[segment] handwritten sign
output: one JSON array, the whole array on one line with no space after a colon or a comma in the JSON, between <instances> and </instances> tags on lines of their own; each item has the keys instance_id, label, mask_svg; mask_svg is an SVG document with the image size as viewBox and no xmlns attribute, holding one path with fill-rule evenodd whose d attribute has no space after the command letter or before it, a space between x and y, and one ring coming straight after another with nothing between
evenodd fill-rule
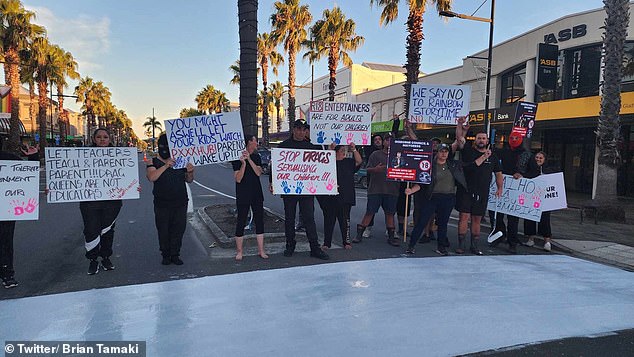
<instances>
[{"instance_id":1,"label":"handwritten sign","mask_svg":"<svg viewBox=\"0 0 634 357\"><path fill-rule=\"evenodd\" d=\"M557 173L540 175L533 180L540 182L540 186L544 188L544 194L542 200L542 206L541 204L542 211L550 211L567 208L567 200L565 186L564 176L562 172Z\"/></svg>"},{"instance_id":2,"label":"handwritten sign","mask_svg":"<svg viewBox=\"0 0 634 357\"><path fill-rule=\"evenodd\" d=\"M408 118L410 122L415 123L441 124L444 125L457 125L457 117L468 116L469 112L471 89L469 85L448 86L442 85L420 84L412 84L411 91Z\"/></svg>"},{"instance_id":3,"label":"handwritten sign","mask_svg":"<svg viewBox=\"0 0 634 357\"><path fill-rule=\"evenodd\" d=\"M542 206L542 200L544 196L544 190L539 180L525 178L515 179L510 175L503 175L504 179L503 188L501 197L496 198L495 193L497 188L494 175L491 181L488 203L488 209L494 211L534 221L539 222L541 218Z\"/></svg>"},{"instance_id":4,"label":"handwritten sign","mask_svg":"<svg viewBox=\"0 0 634 357\"><path fill-rule=\"evenodd\" d=\"M37 220L39 213L39 162L3 160L0 164L0 221L29 220Z\"/></svg>"},{"instance_id":5,"label":"handwritten sign","mask_svg":"<svg viewBox=\"0 0 634 357\"><path fill-rule=\"evenodd\" d=\"M295 195L334 195L338 194L335 152L332 150L314 150L274 148L272 151L271 163L272 161L272 182L274 194Z\"/></svg>"},{"instance_id":6,"label":"handwritten sign","mask_svg":"<svg viewBox=\"0 0 634 357\"><path fill-rule=\"evenodd\" d=\"M432 143L429 141L417 141L393 139L390 143L388 155L387 172L387 180L394 181L402 181L415 182L423 184L431 184L432 178Z\"/></svg>"},{"instance_id":7,"label":"handwritten sign","mask_svg":"<svg viewBox=\"0 0 634 357\"><path fill-rule=\"evenodd\" d=\"M371 114L372 107L370 103L358 103L354 102L350 103L323 101L313 101L310 108L309 117L311 141L313 143L327 145L332 143L349 145L351 143L358 145L369 145L371 134Z\"/></svg>"},{"instance_id":8,"label":"handwritten sign","mask_svg":"<svg viewBox=\"0 0 634 357\"><path fill-rule=\"evenodd\" d=\"M104 200L135 199L139 198L138 158L136 148L122 147L84 147L80 148L62 147L46 148L46 184L49 191L47 198L47 203L74 202Z\"/></svg>"},{"instance_id":9,"label":"handwritten sign","mask_svg":"<svg viewBox=\"0 0 634 357\"><path fill-rule=\"evenodd\" d=\"M245 144L240 114L236 112L216 114L166 120L165 128L171 156L176 162L175 168L183 168L190 162L195 166L200 166L238 160L245 149Z\"/></svg>"}]
</instances>

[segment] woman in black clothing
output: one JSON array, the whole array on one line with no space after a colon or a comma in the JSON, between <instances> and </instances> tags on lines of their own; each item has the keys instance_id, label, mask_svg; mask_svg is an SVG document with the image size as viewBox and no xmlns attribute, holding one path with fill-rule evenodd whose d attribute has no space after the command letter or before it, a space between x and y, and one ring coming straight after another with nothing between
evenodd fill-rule
<instances>
[{"instance_id":1,"label":"woman in black clothing","mask_svg":"<svg viewBox=\"0 0 634 357\"><path fill-rule=\"evenodd\" d=\"M247 219L249 209L251 209L255 223L256 231L256 237L258 248L258 255L264 259L269 258L264 249L264 222L263 195L259 177L262 173L262 166L261 158L257 150L257 138L253 135L245 135L245 150L240 160L232 162L236 184L236 203L237 207L236 238L236 255L235 259L239 261L243 259L243 241L244 229Z\"/></svg>"},{"instance_id":2,"label":"woman in black clothing","mask_svg":"<svg viewBox=\"0 0 634 357\"><path fill-rule=\"evenodd\" d=\"M348 146L340 145L335 147L337 171L338 195L332 196L324 196L325 207L323 207L324 219L324 241L323 250L330 248L336 220L338 220L342 238L342 243L345 249L352 249L350 237L350 215L351 207L356 204L356 197L354 183L354 174L359 168L362 162L361 156L357 150L353 142ZM347 152L351 152L354 158L346 158ZM331 149L334 145L335 144L331 144Z\"/></svg>"},{"instance_id":3,"label":"woman in black clothing","mask_svg":"<svg viewBox=\"0 0 634 357\"><path fill-rule=\"evenodd\" d=\"M100 265L97 259L101 256L101 267L105 270L114 270L115 268L109 257L113 254L112 248L113 244L115 222L122 206L122 200L105 200L101 201L86 201L80 202L80 210L82 215L84 226L85 246L86 252L85 256L90 260L88 272L88 275L93 275L99 272ZM106 147L111 146L109 131L103 128L97 128L92 135L93 146L100 147Z\"/></svg>"},{"instance_id":4,"label":"woman in black clothing","mask_svg":"<svg viewBox=\"0 0 634 357\"><path fill-rule=\"evenodd\" d=\"M551 251L551 240L552 236L550 220L550 211L542 212L540 221L539 223L529 220L524 219L524 234L529 237L525 245L530 247L534 246L534 236L538 233L543 236L545 242L543 248L547 251ZM542 174L553 173L545 167L546 159L546 154L541 151L534 155L533 160L529 161L527 171L524 176L527 178L535 178Z\"/></svg>"},{"instance_id":5,"label":"woman in black clothing","mask_svg":"<svg viewBox=\"0 0 634 357\"><path fill-rule=\"evenodd\" d=\"M182 266L183 262L180 258L180 250L184 233L186 228L188 196L185 183L193 183L194 175L194 166L189 162L185 168L179 169L172 169L176 162L171 158L166 135L162 134L158 140L158 157L153 158L151 164L147 166L146 174L149 181L154 183L153 193L154 197L154 203L155 223L158 231L159 245L162 256L162 264L167 266L171 263Z\"/></svg>"}]
</instances>

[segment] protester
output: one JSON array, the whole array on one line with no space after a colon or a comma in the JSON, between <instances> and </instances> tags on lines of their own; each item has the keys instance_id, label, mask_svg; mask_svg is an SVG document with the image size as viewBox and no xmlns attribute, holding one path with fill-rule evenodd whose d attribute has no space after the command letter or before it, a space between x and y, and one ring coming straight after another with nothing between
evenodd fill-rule
<instances>
[{"instance_id":1,"label":"protester","mask_svg":"<svg viewBox=\"0 0 634 357\"><path fill-rule=\"evenodd\" d=\"M391 140L391 135L387 135L383 140L383 149L380 151L376 151L369 157L367 169L370 178L367 193L368 194L366 212L360 224L357 225L357 234L352 243L361 243L363 238L363 233L371 220L381 207L383 208L388 236L387 242L391 245L396 246L400 246L400 241L395 235L394 215L396 212L396 206L399 193L400 182L386 181L387 166L386 168L388 150Z\"/></svg>"},{"instance_id":2,"label":"protester","mask_svg":"<svg viewBox=\"0 0 634 357\"><path fill-rule=\"evenodd\" d=\"M364 161L365 161L364 165L367 166L367 162L369 158L372 153L378 150L382 150L383 144L383 137L379 134L374 134L371 139L372 145L364 147ZM368 225L365 230L363 234L362 238L371 238L371 230L374 225L374 216ZM367 179L369 180L372 174L366 171L367 173Z\"/></svg>"},{"instance_id":3,"label":"protester","mask_svg":"<svg viewBox=\"0 0 634 357\"><path fill-rule=\"evenodd\" d=\"M39 161L40 156L39 155L39 143L34 146L32 146L28 144L21 148L21 153L22 151L23 155L27 157L28 161Z\"/></svg>"},{"instance_id":4,"label":"protester","mask_svg":"<svg viewBox=\"0 0 634 357\"><path fill-rule=\"evenodd\" d=\"M432 181L430 185L426 185L414 184L411 188L407 188L404 192L408 195L421 191L418 197L422 204L422 210L418 220L412 232L408 247L406 251L407 254L414 254L417 241L420 236L433 215L436 214L436 218L438 227L437 248L436 252L441 255L445 256L449 254L447 250L449 246L449 241L447 235L447 227L450 216L456 201L456 187L459 186L466 190L467 186L461 162L449 159L450 147L446 144L439 144L437 153L433 161L432 168Z\"/></svg>"},{"instance_id":5,"label":"protester","mask_svg":"<svg viewBox=\"0 0 634 357\"><path fill-rule=\"evenodd\" d=\"M310 246L310 256L327 261L330 257L321 249L319 244L314 216L314 195L281 195L284 203L285 221L286 248L284 252L284 256L289 257L293 255L296 246L295 233L295 221L298 204L301 218L306 228L306 233ZM277 148L303 149L318 150L318 147L305 140L306 132L309 128L305 120L299 119L293 122L292 129L292 136L280 144ZM270 191L273 192L273 188L270 184ZM272 180L271 174L269 179Z\"/></svg>"},{"instance_id":6,"label":"protester","mask_svg":"<svg viewBox=\"0 0 634 357\"><path fill-rule=\"evenodd\" d=\"M171 157L166 134L161 134L158 140L158 154L147 167L146 174L149 181L154 183L153 191L154 201L155 224L158 232L159 246L162 256L162 265L173 264L182 266L183 262L180 257L180 251L187 222L187 213L188 195L185 183L193 183L194 175L194 166L190 163L186 164L186 168L174 169L175 162Z\"/></svg>"},{"instance_id":7,"label":"protester","mask_svg":"<svg viewBox=\"0 0 634 357\"><path fill-rule=\"evenodd\" d=\"M502 192L503 177L501 171L500 162L496 155L491 152L488 140L488 135L482 131L475 135L475 141L472 147L466 146L462 151L462 159L467 186L467 190L457 185L456 200L456 209L459 213L458 242L456 253L463 255L468 222L471 221L470 252L478 256L483 254L479 248L480 224L482 217L487 210L488 199L492 173L495 173L496 187L496 197L500 196Z\"/></svg>"},{"instance_id":8,"label":"protester","mask_svg":"<svg viewBox=\"0 0 634 357\"><path fill-rule=\"evenodd\" d=\"M235 259L239 261L243 259L243 237L249 209L251 209L255 223L255 230L259 256L264 259L269 258L264 249L264 213L263 202L264 198L259 177L262 173L262 166L261 158L257 150L257 138L253 135L245 135L245 150L240 159L232 162L236 184L236 195L237 215L235 239L236 243L236 255Z\"/></svg>"},{"instance_id":9,"label":"protester","mask_svg":"<svg viewBox=\"0 0 634 357\"><path fill-rule=\"evenodd\" d=\"M16 220L11 221L0 221L0 277L2 281L2 285L7 289L19 286L19 282L15 279L14 262L14 247L13 243ZM0 161L18 161L22 158L0 149ZM5 141L0 139L3 143Z\"/></svg>"},{"instance_id":10,"label":"protester","mask_svg":"<svg viewBox=\"0 0 634 357\"><path fill-rule=\"evenodd\" d=\"M539 224L537 222L529 220L524 220L524 234L529 237L525 245L530 247L534 246L534 236L538 233L543 237L545 242L543 248L546 251L551 251L551 244L552 234L550 221L551 215L551 211L542 212ZM525 177L530 178L538 177L539 175L553 173L552 170L545 166L546 162L546 154L542 151L541 151L534 155L533 160L529 160L528 168Z\"/></svg>"},{"instance_id":11,"label":"protester","mask_svg":"<svg viewBox=\"0 0 634 357\"><path fill-rule=\"evenodd\" d=\"M100 267L107 271L116 269L110 259L113 253L112 246L113 248L114 231L116 219L122 207L122 200L104 200L100 201L82 201L79 206L83 220L85 241L86 257L90 260L87 275L93 275L99 272ZM92 135L92 147L105 147L112 146L110 133L106 128L97 128ZM101 256L101 264L96 260Z\"/></svg>"},{"instance_id":12,"label":"protester","mask_svg":"<svg viewBox=\"0 0 634 357\"><path fill-rule=\"evenodd\" d=\"M350 237L350 215L351 207L356 205L356 196L354 184L354 174L359 168L362 162L362 158L353 142L347 146L341 145L334 147L336 155L338 192L338 195L332 196L324 196L324 206L322 209L324 216L324 244L321 249L330 249L336 220L338 220L342 238L342 244L345 249L352 249ZM345 157L349 151L352 155L352 158Z\"/></svg>"}]
</instances>

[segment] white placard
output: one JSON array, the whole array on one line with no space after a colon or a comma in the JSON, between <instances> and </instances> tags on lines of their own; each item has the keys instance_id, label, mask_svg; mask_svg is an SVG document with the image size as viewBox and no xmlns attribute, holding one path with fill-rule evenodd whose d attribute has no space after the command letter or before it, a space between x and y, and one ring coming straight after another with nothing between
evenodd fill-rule
<instances>
[{"instance_id":1,"label":"white placard","mask_svg":"<svg viewBox=\"0 0 634 357\"><path fill-rule=\"evenodd\" d=\"M190 162L195 166L200 166L230 161L239 160L245 148L245 143L240 114L236 111L216 114L166 120L165 127L171 156L176 162L173 168L183 168Z\"/></svg>"},{"instance_id":2,"label":"white placard","mask_svg":"<svg viewBox=\"0 0 634 357\"><path fill-rule=\"evenodd\" d=\"M293 149L273 148L271 157L273 194L300 195L334 195L338 194L335 152L332 150L315 150Z\"/></svg>"},{"instance_id":3,"label":"white placard","mask_svg":"<svg viewBox=\"0 0 634 357\"><path fill-rule=\"evenodd\" d=\"M467 85L457 85L453 86L426 84L413 84L411 90L408 118L410 122L415 123L441 124L444 125L457 125L457 117L468 117L470 104L471 87Z\"/></svg>"},{"instance_id":4,"label":"white placard","mask_svg":"<svg viewBox=\"0 0 634 357\"><path fill-rule=\"evenodd\" d=\"M338 145L341 144L349 145L351 143L358 145L370 145L371 135L371 115L372 108L371 103L360 103L354 102L348 103L324 101L312 101L309 114L310 134L312 143L322 145L328 145L333 142Z\"/></svg>"},{"instance_id":5,"label":"white placard","mask_svg":"<svg viewBox=\"0 0 634 357\"><path fill-rule=\"evenodd\" d=\"M47 202L52 203L128 199L139 199L138 156L136 148L124 147L55 147L46 149L46 184L48 189Z\"/></svg>"},{"instance_id":6,"label":"white placard","mask_svg":"<svg viewBox=\"0 0 634 357\"><path fill-rule=\"evenodd\" d=\"M24 161L2 160L0 163L0 221L35 220L39 219L39 161Z\"/></svg>"},{"instance_id":7,"label":"white placard","mask_svg":"<svg viewBox=\"0 0 634 357\"><path fill-rule=\"evenodd\" d=\"M542 198L544 194L544 189L541 185L542 182L534 179L521 178L515 179L510 175L503 175L504 180L501 198L497 198L495 194L497 187L495 180L495 174L493 174L490 187L488 203L488 210L496 211L502 213L534 221L539 222L541 218L542 206Z\"/></svg>"},{"instance_id":8,"label":"white placard","mask_svg":"<svg viewBox=\"0 0 634 357\"><path fill-rule=\"evenodd\" d=\"M534 179L539 182L544 189L544 195L542 199L542 211L552 211L567 208L567 200L565 186L564 176L562 172L541 175Z\"/></svg>"}]
</instances>

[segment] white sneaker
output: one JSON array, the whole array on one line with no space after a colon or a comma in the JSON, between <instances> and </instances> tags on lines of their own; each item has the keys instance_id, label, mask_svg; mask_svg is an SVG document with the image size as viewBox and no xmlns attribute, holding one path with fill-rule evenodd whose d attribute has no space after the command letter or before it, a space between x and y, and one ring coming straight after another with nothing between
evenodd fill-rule
<instances>
[{"instance_id":1,"label":"white sneaker","mask_svg":"<svg viewBox=\"0 0 634 357\"><path fill-rule=\"evenodd\" d=\"M551 244L550 242L546 242L544 245L544 250L550 252L551 250Z\"/></svg>"},{"instance_id":2,"label":"white sneaker","mask_svg":"<svg viewBox=\"0 0 634 357\"><path fill-rule=\"evenodd\" d=\"M523 244L528 247L533 247L535 245L534 240L529 240L525 243Z\"/></svg>"},{"instance_id":3,"label":"white sneaker","mask_svg":"<svg viewBox=\"0 0 634 357\"><path fill-rule=\"evenodd\" d=\"M371 234L371 229L370 227L366 227L362 235L363 238L369 238Z\"/></svg>"}]
</instances>

